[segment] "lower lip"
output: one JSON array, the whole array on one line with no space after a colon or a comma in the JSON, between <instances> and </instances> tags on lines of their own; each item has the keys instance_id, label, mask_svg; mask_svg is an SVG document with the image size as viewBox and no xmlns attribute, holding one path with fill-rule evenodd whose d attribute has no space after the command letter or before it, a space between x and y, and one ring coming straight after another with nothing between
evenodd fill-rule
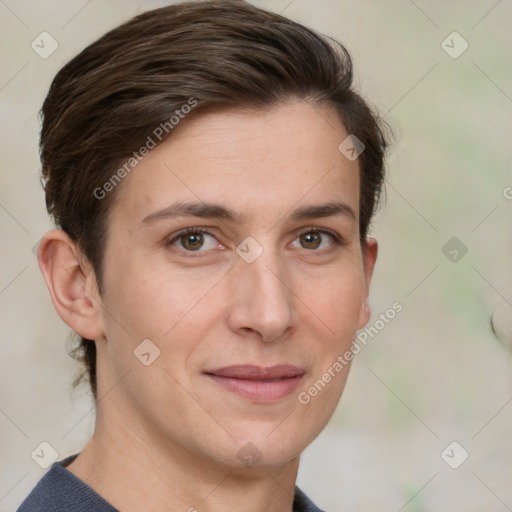
<instances>
[{"instance_id":1,"label":"lower lip","mask_svg":"<svg viewBox=\"0 0 512 512\"><path fill-rule=\"evenodd\" d=\"M291 394L298 387L304 376L299 376L277 380L252 380L218 376L209 374L207 376L225 388L247 399L258 402L270 402L277 401Z\"/></svg>"}]
</instances>

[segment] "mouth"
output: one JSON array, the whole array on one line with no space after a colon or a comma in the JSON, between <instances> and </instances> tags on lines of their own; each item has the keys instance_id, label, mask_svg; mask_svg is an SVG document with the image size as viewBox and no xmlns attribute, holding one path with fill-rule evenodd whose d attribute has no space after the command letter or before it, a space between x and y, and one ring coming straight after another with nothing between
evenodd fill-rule
<instances>
[{"instance_id":1,"label":"mouth","mask_svg":"<svg viewBox=\"0 0 512 512\"><path fill-rule=\"evenodd\" d=\"M279 401L292 393L299 385L303 379L305 374L304 370L292 365L278 365L270 367L260 367L252 365L237 365L202 372L210 379L217 384L230 391L242 397L258 403L273 402Z\"/></svg>"}]
</instances>

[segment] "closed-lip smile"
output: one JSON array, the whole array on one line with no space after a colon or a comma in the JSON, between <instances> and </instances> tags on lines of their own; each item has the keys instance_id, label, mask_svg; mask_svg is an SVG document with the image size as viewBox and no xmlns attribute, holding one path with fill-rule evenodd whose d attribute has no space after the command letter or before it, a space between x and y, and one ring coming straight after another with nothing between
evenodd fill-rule
<instances>
[{"instance_id":1,"label":"closed-lip smile","mask_svg":"<svg viewBox=\"0 0 512 512\"><path fill-rule=\"evenodd\" d=\"M267 367L262 367L255 365L235 365L204 371L203 373L226 389L254 402L262 403L278 401L290 394L297 388L305 375L305 371L297 366L284 364Z\"/></svg>"}]
</instances>

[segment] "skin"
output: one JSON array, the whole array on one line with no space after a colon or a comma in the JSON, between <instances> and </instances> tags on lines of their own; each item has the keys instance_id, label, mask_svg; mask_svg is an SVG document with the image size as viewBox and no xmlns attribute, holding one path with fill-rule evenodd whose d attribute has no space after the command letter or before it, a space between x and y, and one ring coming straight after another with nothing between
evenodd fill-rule
<instances>
[{"instance_id":1,"label":"skin","mask_svg":"<svg viewBox=\"0 0 512 512\"><path fill-rule=\"evenodd\" d=\"M78 334L96 341L98 353L98 398L95 434L68 469L122 511L231 511L243 509L248 512L291 511L300 453L315 439L330 419L343 391L350 366L339 373L306 406L298 402L298 393L311 387L349 346L371 315L366 303L377 252L377 242L370 237L362 247L359 238L359 161L348 161L337 148L348 135L333 109L292 99L281 106L262 111L225 110L192 116L176 128L170 138L149 153L118 187L108 222L103 295L99 296L93 271L70 239L60 230L49 231L41 242L39 256L41 269L60 317ZM267 366L285 363L303 367L306 373L298 389L284 398L267 404L247 399L223 388L203 374L204 370L239 364ZM148 223L142 219L178 200L217 203L246 216L237 224L225 219L189 217L164 218ZM356 216L341 215L292 221L288 216L299 207L324 204L333 201L344 202ZM146 367L133 353L143 339L150 339L160 350L160 356ZM235 250L250 235L264 250L252 263L247 263ZM256 464L248 467L236 455L249 442L257 448ZM179 229L199 226L211 232L198 238L175 238ZM334 231L346 240L343 246L322 229Z\"/></svg>"}]
</instances>

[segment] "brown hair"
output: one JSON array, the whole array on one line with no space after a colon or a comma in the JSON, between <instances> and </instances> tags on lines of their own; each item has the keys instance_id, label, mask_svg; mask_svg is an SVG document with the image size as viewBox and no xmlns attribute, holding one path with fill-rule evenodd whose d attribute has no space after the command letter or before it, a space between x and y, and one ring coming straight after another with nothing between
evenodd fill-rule
<instances>
[{"instance_id":1,"label":"brown hair","mask_svg":"<svg viewBox=\"0 0 512 512\"><path fill-rule=\"evenodd\" d=\"M384 177L384 155L387 144L382 121L353 89L351 57L342 45L282 16L255 7L241 0L210 0L178 3L143 13L107 33L87 47L60 70L53 81L41 111L42 124L40 151L47 210L57 224L78 246L94 269L100 293L102 293L103 256L106 241L108 212L121 185L99 199L97 192L132 155L145 144L149 135L192 99L197 102L194 114L208 108L240 107L261 108L272 107L292 97L310 100L318 104L331 104L337 111L348 133L353 134L365 144L365 150L360 156L360 238L364 242L381 193ZM97 398L96 375L96 349L94 341L81 338L72 355L84 363L75 385L87 374L93 394Z\"/></svg>"}]
</instances>

